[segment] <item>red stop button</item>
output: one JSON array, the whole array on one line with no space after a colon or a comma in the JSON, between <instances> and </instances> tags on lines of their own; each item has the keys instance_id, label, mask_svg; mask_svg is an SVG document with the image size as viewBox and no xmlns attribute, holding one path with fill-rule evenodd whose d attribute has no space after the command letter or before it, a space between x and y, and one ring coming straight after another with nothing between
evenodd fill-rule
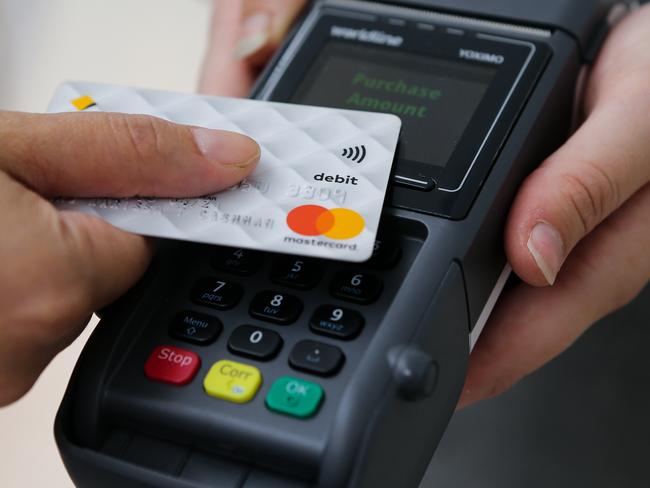
<instances>
[{"instance_id":1,"label":"red stop button","mask_svg":"<svg viewBox=\"0 0 650 488\"><path fill-rule=\"evenodd\" d=\"M179 386L187 384L194 378L200 366L201 361L198 355L193 352L172 346L158 346L151 354L145 364L144 369L145 374L149 379Z\"/></svg>"}]
</instances>

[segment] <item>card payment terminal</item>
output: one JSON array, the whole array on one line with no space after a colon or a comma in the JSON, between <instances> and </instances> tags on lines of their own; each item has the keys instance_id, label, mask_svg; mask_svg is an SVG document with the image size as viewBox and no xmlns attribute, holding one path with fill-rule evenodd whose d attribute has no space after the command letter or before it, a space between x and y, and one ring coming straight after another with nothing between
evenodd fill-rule
<instances>
[{"instance_id":1,"label":"card payment terminal","mask_svg":"<svg viewBox=\"0 0 650 488\"><path fill-rule=\"evenodd\" d=\"M502 234L508 208L522 179L567 138L578 79L597 51L612 21L629 7L609 0L405 0L390 2L327 0L311 3L299 25L260 78L253 95L260 99L391 113L402 118L402 133L375 253L368 263L354 264L166 241L141 283L101 314L101 321L83 351L56 418L55 434L64 462L74 482L80 487L358 488L417 487L452 414L463 385L468 357L510 272L504 256Z\"/></svg>"}]
</instances>

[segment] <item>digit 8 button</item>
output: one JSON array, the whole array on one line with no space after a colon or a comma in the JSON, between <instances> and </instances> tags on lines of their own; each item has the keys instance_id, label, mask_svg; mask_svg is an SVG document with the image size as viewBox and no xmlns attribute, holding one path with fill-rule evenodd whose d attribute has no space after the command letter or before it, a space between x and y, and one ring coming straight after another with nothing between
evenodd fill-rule
<instances>
[{"instance_id":1,"label":"digit 8 button","mask_svg":"<svg viewBox=\"0 0 650 488\"><path fill-rule=\"evenodd\" d=\"M286 325L296 321L302 311L303 306L301 301L297 297L278 291L268 290L258 293L252 300L249 311L254 318L271 322L282 325Z\"/></svg>"}]
</instances>

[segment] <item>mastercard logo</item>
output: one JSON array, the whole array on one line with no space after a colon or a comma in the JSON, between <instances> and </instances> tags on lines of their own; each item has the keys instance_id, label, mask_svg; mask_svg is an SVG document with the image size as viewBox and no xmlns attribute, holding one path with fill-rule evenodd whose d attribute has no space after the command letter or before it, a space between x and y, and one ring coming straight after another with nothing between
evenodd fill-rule
<instances>
[{"instance_id":1,"label":"mastercard logo","mask_svg":"<svg viewBox=\"0 0 650 488\"><path fill-rule=\"evenodd\" d=\"M337 240L344 240L353 238L357 236L363 231L365 224L363 217L358 213L350 209L340 208L329 209L316 205L304 205L295 208L288 213L287 220L287 224L292 231L304 236L323 236Z\"/></svg>"}]
</instances>

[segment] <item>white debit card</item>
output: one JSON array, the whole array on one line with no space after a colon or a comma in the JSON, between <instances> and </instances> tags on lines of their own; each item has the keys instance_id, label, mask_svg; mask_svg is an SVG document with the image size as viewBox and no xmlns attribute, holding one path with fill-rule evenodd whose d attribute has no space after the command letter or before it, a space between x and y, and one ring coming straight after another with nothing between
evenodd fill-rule
<instances>
[{"instance_id":1,"label":"white debit card","mask_svg":"<svg viewBox=\"0 0 650 488\"><path fill-rule=\"evenodd\" d=\"M108 198L85 199L59 198L54 202L61 209L82 211L99 217L122 229L144 235L244 248L357 262L369 259L372 254L401 125L400 119L393 115L232 98L204 96L81 82L68 82L59 87L48 108L50 112L98 111L153 115L173 122L243 133L255 139L261 147L261 158L255 171L241 184L218 193L197 198L150 198L146 196L122 199Z\"/></svg>"}]
</instances>

